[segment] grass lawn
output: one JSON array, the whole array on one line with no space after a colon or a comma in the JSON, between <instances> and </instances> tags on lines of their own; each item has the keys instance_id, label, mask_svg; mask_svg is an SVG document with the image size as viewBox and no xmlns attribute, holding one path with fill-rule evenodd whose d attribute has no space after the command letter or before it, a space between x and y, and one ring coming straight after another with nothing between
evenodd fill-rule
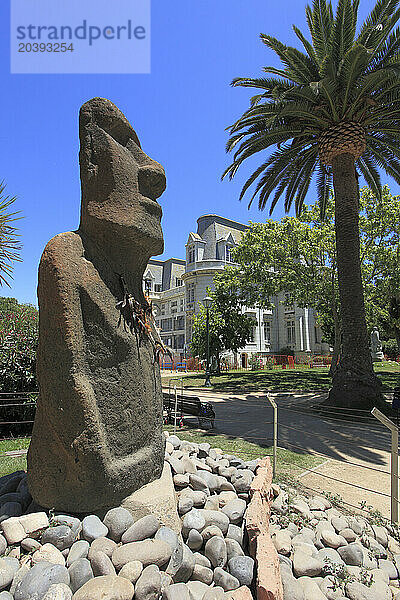
<instances>
[{"instance_id":1,"label":"grass lawn","mask_svg":"<svg viewBox=\"0 0 400 600\"><path fill-rule=\"evenodd\" d=\"M293 390L308 392L329 390L331 383L328 368L316 368L302 367L294 369L278 369L259 371L232 371L219 376L211 376L212 387L210 390L225 392L256 391L288 392ZM400 365L396 363L387 362L375 365L375 371L382 382L384 390L391 390L400 383ZM183 387L204 387L204 374L194 373L183 376ZM164 375L163 384L167 386L170 376Z\"/></svg>"},{"instance_id":2,"label":"grass lawn","mask_svg":"<svg viewBox=\"0 0 400 600\"><path fill-rule=\"evenodd\" d=\"M20 470L26 470L26 456L16 457L1 456L4 452L28 448L30 442L30 438L16 438L11 440L0 440L0 476L1 476Z\"/></svg>"},{"instance_id":3,"label":"grass lawn","mask_svg":"<svg viewBox=\"0 0 400 600\"><path fill-rule=\"evenodd\" d=\"M249 460L268 455L272 455L272 448L263 446L248 442L240 438L222 434L215 434L212 432L186 427L177 429L177 434L181 439L199 443L208 442L213 447L220 447L224 452L237 455L245 460ZM324 462L322 458L306 454L301 454L282 449L278 449L278 464L277 475L294 476L299 475L305 468L310 469ZM26 457L8 457L0 456L0 476L22 469L26 470ZM6 440L0 441L0 454L7 451L29 448L30 438L17 438L13 440ZM173 431L173 426L166 426L166 428L171 434Z\"/></svg>"}]
</instances>

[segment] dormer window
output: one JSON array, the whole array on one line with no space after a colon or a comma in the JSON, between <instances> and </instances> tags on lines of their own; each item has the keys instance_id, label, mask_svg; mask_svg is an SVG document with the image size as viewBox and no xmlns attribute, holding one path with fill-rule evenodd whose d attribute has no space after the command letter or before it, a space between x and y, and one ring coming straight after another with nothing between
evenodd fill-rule
<instances>
[{"instance_id":1,"label":"dormer window","mask_svg":"<svg viewBox=\"0 0 400 600\"><path fill-rule=\"evenodd\" d=\"M152 280L146 278L144 284L145 282L145 293L148 294L151 292L152 288Z\"/></svg>"},{"instance_id":2,"label":"dormer window","mask_svg":"<svg viewBox=\"0 0 400 600\"><path fill-rule=\"evenodd\" d=\"M231 254L232 247L227 245L226 244L225 251L225 261L228 262L233 262L232 253Z\"/></svg>"},{"instance_id":3,"label":"dormer window","mask_svg":"<svg viewBox=\"0 0 400 600\"><path fill-rule=\"evenodd\" d=\"M194 246L190 246L188 250L188 262L189 264L195 262L195 248Z\"/></svg>"}]
</instances>

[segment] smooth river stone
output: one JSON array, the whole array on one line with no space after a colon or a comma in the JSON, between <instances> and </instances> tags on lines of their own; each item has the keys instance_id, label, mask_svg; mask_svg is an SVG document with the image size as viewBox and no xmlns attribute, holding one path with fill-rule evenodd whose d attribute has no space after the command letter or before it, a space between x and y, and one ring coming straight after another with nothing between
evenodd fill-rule
<instances>
[{"instance_id":1,"label":"smooth river stone","mask_svg":"<svg viewBox=\"0 0 400 600\"><path fill-rule=\"evenodd\" d=\"M151 537L156 533L160 526L158 518L153 515L146 515L131 525L123 534L121 538L122 543L124 544L132 542L141 541Z\"/></svg>"},{"instance_id":2,"label":"smooth river stone","mask_svg":"<svg viewBox=\"0 0 400 600\"><path fill-rule=\"evenodd\" d=\"M94 578L83 585L73 596L73 600L132 600L135 590L133 584L125 578L116 576L110 576L108 575Z\"/></svg>"},{"instance_id":3,"label":"smooth river stone","mask_svg":"<svg viewBox=\"0 0 400 600\"><path fill-rule=\"evenodd\" d=\"M103 520L103 524L107 527L108 531L108 537L117 543L119 543L123 534L127 531L132 524L133 524L134 520L130 512L126 509L122 507L117 507L109 510L106 514Z\"/></svg>"},{"instance_id":4,"label":"smooth river stone","mask_svg":"<svg viewBox=\"0 0 400 600\"><path fill-rule=\"evenodd\" d=\"M169 561L173 550L169 544L161 540L151 539L153 540L147 540L129 543L115 549L112 555L112 561L115 567L119 570L127 563L136 560L140 561L145 566L152 564L154 564L160 567Z\"/></svg>"}]
</instances>

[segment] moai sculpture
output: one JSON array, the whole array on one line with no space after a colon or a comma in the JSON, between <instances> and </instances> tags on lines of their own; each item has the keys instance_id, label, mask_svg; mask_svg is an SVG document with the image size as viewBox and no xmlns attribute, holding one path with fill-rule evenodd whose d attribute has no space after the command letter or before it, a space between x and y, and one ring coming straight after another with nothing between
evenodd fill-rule
<instances>
[{"instance_id":1,"label":"moai sculpture","mask_svg":"<svg viewBox=\"0 0 400 600\"><path fill-rule=\"evenodd\" d=\"M151 323L149 307L142 290L143 273L150 257L162 253L161 207L156 200L166 188L164 168L145 154L133 128L116 106L106 99L94 98L82 106L80 113L80 166L82 190L81 220L78 231L58 234L47 244L40 261L38 291L40 320L37 371L40 392L31 445L28 454L28 479L30 492L37 503L45 507L74 512L93 512L117 505L131 493L160 476L163 467L164 445L162 434L162 393L159 369L154 342L155 331ZM142 313L142 321L147 319L145 330L139 327L133 307Z\"/></svg>"}]
</instances>

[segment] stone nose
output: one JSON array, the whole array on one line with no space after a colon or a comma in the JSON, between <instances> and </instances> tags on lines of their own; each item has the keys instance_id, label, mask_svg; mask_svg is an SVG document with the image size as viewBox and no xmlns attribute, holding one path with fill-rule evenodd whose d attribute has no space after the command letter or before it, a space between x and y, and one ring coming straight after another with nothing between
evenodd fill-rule
<instances>
[{"instance_id":1,"label":"stone nose","mask_svg":"<svg viewBox=\"0 0 400 600\"><path fill-rule=\"evenodd\" d=\"M161 166L156 163L152 164L146 165L140 167L138 173L139 192L144 196L153 200L155 200L160 197L166 188L166 178L164 170Z\"/></svg>"}]
</instances>

